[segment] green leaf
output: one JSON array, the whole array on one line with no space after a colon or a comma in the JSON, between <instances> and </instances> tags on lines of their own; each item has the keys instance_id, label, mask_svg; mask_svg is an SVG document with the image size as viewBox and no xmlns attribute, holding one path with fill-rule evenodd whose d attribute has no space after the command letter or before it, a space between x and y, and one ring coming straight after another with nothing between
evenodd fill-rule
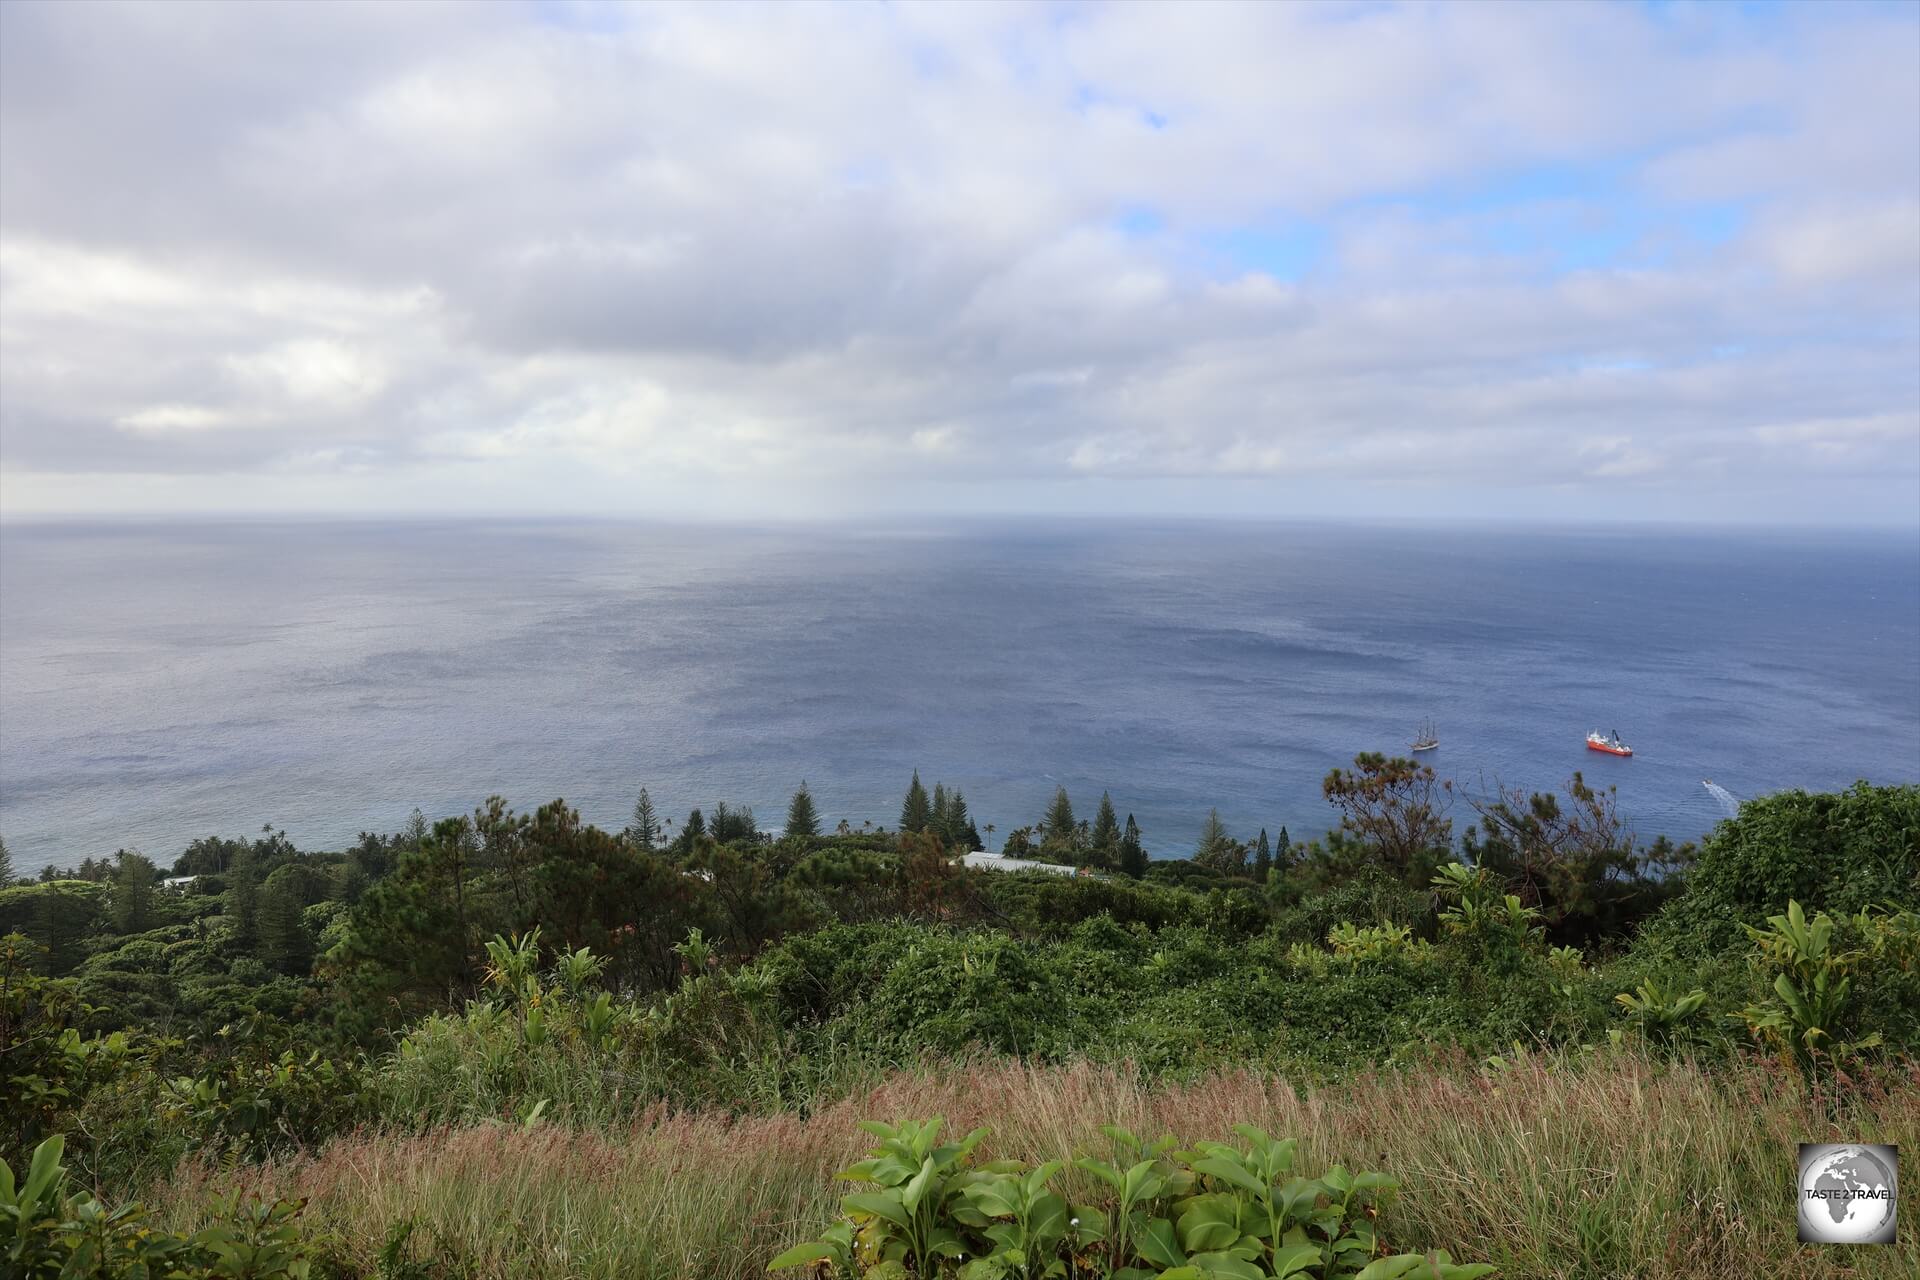
<instances>
[{"instance_id":1,"label":"green leaf","mask_svg":"<svg viewBox=\"0 0 1920 1280\"><path fill-rule=\"evenodd\" d=\"M835 1246L825 1241L812 1241L797 1245L774 1258L768 1265L769 1271L807 1265L816 1262L835 1258L839 1250Z\"/></svg>"},{"instance_id":2,"label":"green leaf","mask_svg":"<svg viewBox=\"0 0 1920 1280\"><path fill-rule=\"evenodd\" d=\"M1409 1274L1428 1260L1420 1254L1402 1254L1376 1260L1361 1270L1354 1280L1393 1280Z\"/></svg>"},{"instance_id":3,"label":"green leaf","mask_svg":"<svg viewBox=\"0 0 1920 1280\"><path fill-rule=\"evenodd\" d=\"M1222 1250L1237 1242L1241 1234L1234 1223L1202 1222L1190 1226L1184 1216L1181 1221L1183 1245L1191 1253Z\"/></svg>"},{"instance_id":4,"label":"green leaf","mask_svg":"<svg viewBox=\"0 0 1920 1280\"><path fill-rule=\"evenodd\" d=\"M1104 1212L1092 1206L1079 1204L1069 1206L1070 1225L1072 1229L1075 1243L1083 1245L1106 1239L1109 1223ZM1077 1224L1072 1222L1077 1219Z\"/></svg>"},{"instance_id":5,"label":"green leaf","mask_svg":"<svg viewBox=\"0 0 1920 1280\"><path fill-rule=\"evenodd\" d=\"M911 1216L901 1203L898 1192L887 1192L850 1194L842 1199L843 1209L850 1214L858 1213L881 1218L907 1230L911 1225Z\"/></svg>"},{"instance_id":6,"label":"green leaf","mask_svg":"<svg viewBox=\"0 0 1920 1280\"><path fill-rule=\"evenodd\" d=\"M1393 1177L1377 1172L1362 1172L1353 1179L1353 1188L1357 1191L1366 1191L1380 1193L1396 1190L1399 1184Z\"/></svg>"},{"instance_id":7,"label":"green leaf","mask_svg":"<svg viewBox=\"0 0 1920 1280\"><path fill-rule=\"evenodd\" d=\"M1232 1196L1222 1193L1215 1193L1190 1199L1178 1220L1179 1236L1189 1254L1228 1248L1240 1238L1240 1203Z\"/></svg>"},{"instance_id":8,"label":"green leaf","mask_svg":"<svg viewBox=\"0 0 1920 1280\"><path fill-rule=\"evenodd\" d=\"M1793 1017L1803 1026L1812 1023L1812 1017L1800 992L1786 974L1782 973L1775 978L1774 989L1788 1008Z\"/></svg>"},{"instance_id":9,"label":"green leaf","mask_svg":"<svg viewBox=\"0 0 1920 1280\"><path fill-rule=\"evenodd\" d=\"M64 1135L56 1134L42 1141L34 1151L21 1200L23 1205L30 1207L38 1204L44 1194L64 1173L59 1161L64 1148Z\"/></svg>"},{"instance_id":10,"label":"green leaf","mask_svg":"<svg viewBox=\"0 0 1920 1280\"><path fill-rule=\"evenodd\" d=\"M1064 1198L1050 1192L1042 1195L1034 1201L1031 1207L1028 1221L1030 1237L1034 1242L1044 1242L1049 1249L1066 1234L1068 1227L1068 1206Z\"/></svg>"},{"instance_id":11,"label":"green leaf","mask_svg":"<svg viewBox=\"0 0 1920 1280\"><path fill-rule=\"evenodd\" d=\"M1157 1218L1148 1222L1134 1237L1134 1247L1143 1259L1161 1268L1182 1267L1187 1263L1187 1257L1179 1245L1174 1225L1164 1218Z\"/></svg>"},{"instance_id":12,"label":"green leaf","mask_svg":"<svg viewBox=\"0 0 1920 1280\"><path fill-rule=\"evenodd\" d=\"M965 1242L958 1234L949 1228L937 1227L928 1236L927 1251L931 1256L954 1257L964 1257L966 1250Z\"/></svg>"},{"instance_id":13,"label":"green leaf","mask_svg":"<svg viewBox=\"0 0 1920 1280\"><path fill-rule=\"evenodd\" d=\"M936 1167L935 1162L930 1156L924 1160L919 1171L906 1185L901 1194L902 1203L909 1214L917 1211L935 1175Z\"/></svg>"},{"instance_id":14,"label":"green leaf","mask_svg":"<svg viewBox=\"0 0 1920 1280\"><path fill-rule=\"evenodd\" d=\"M1064 1166L1061 1161L1049 1161L1037 1167L1027 1174L1024 1186L1027 1195L1031 1197L1039 1192Z\"/></svg>"},{"instance_id":15,"label":"green leaf","mask_svg":"<svg viewBox=\"0 0 1920 1280\"><path fill-rule=\"evenodd\" d=\"M1016 1184L1012 1178L1003 1175L991 1181L964 1186L960 1191L966 1201L981 1213L994 1218L1003 1218L1015 1216L1019 1210L1014 1200Z\"/></svg>"},{"instance_id":16,"label":"green leaf","mask_svg":"<svg viewBox=\"0 0 1920 1280\"><path fill-rule=\"evenodd\" d=\"M1114 1164L1087 1157L1081 1157L1074 1162L1076 1167L1098 1178L1118 1191L1123 1191L1123 1176Z\"/></svg>"},{"instance_id":17,"label":"green leaf","mask_svg":"<svg viewBox=\"0 0 1920 1280\"><path fill-rule=\"evenodd\" d=\"M1269 1186L1233 1160L1216 1156L1193 1163L1194 1170L1240 1188L1265 1201L1269 1194Z\"/></svg>"},{"instance_id":18,"label":"green leaf","mask_svg":"<svg viewBox=\"0 0 1920 1280\"><path fill-rule=\"evenodd\" d=\"M1210 1277L1226 1277L1230 1280L1265 1280L1266 1274L1261 1268L1249 1261L1225 1252L1209 1252L1195 1255L1192 1260L1194 1266Z\"/></svg>"},{"instance_id":19,"label":"green leaf","mask_svg":"<svg viewBox=\"0 0 1920 1280\"><path fill-rule=\"evenodd\" d=\"M1141 1161L1128 1170L1124 1179L1123 1194L1131 1202L1157 1198L1167 1185L1167 1178L1157 1171L1153 1161Z\"/></svg>"},{"instance_id":20,"label":"green leaf","mask_svg":"<svg viewBox=\"0 0 1920 1280\"><path fill-rule=\"evenodd\" d=\"M1272 1275L1278 1280L1300 1273L1321 1261L1320 1249L1312 1244L1292 1244L1276 1248L1272 1262Z\"/></svg>"}]
</instances>

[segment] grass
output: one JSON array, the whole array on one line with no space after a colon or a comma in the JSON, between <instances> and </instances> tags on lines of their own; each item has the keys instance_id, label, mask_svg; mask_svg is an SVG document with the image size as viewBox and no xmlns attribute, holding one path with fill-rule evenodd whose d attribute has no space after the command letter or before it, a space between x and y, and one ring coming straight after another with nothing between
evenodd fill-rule
<instances>
[{"instance_id":1,"label":"grass","mask_svg":"<svg viewBox=\"0 0 1920 1280\"><path fill-rule=\"evenodd\" d=\"M412 1221L411 1255L448 1263L446 1274L485 1277L760 1277L770 1256L830 1220L844 1186L831 1177L864 1149L857 1119L945 1116L951 1129L992 1128L984 1154L1040 1159L1109 1151L1098 1125L1117 1121L1137 1131L1226 1138L1237 1120L1300 1139L1304 1167L1377 1168L1400 1178L1403 1191L1379 1223L1395 1248L1449 1248L1457 1259L1495 1261L1508 1279L1914 1277L1920 1270L1914 1211L1904 1216L1899 1245L1845 1248L1797 1244L1793 1208L1795 1144L1805 1141L1878 1141L1920 1152L1920 1066L1893 1067L1853 1091L1839 1119L1830 1119L1769 1062L1746 1062L1709 1071L1620 1051L1575 1059L1530 1056L1500 1070L1458 1063L1373 1075L1309 1093L1259 1072L1215 1074L1183 1083L1147 1083L1130 1071L1086 1064L1042 1068L999 1058L904 1072L806 1116L650 1111L623 1131L493 1125L348 1136L313 1154L236 1174L186 1169L148 1199L181 1226L237 1178L247 1190L310 1197L309 1223L336 1234L344 1261L371 1276L388 1234Z\"/></svg>"}]
</instances>

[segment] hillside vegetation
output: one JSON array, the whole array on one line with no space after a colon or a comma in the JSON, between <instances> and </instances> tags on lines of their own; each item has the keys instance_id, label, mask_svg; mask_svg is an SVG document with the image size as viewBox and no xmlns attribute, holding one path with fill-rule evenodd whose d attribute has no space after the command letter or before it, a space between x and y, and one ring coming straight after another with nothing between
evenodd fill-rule
<instances>
[{"instance_id":1,"label":"hillside vegetation","mask_svg":"<svg viewBox=\"0 0 1920 1280\"><path fill-rule=\"evenodd\" d=\"M823 830L804 787L776 838L736 806L666 824L644 792L626 831L599 831L559 801L523 815L502 802L324 854L298 851L281 835L195 841L173 864L183 890L134 852L0 889L0 1058L8 1104L0 1140L0 1263L24 1275L341 1276L749 1276L780 1263L824 1275L1473 1277L1912 1275L1920 1260L1912 1216L1894 1248L1823 1250L1794 1241L1792 1152L1799 1141L1920 1141L1920 786L1752 800L1697 848L1639 844L1577 775L1562 794L1482 798L1456 837L1444 785L1417 763L1364 756L1325 783L1338 826L1319 842L1236 838L1211 815L1189 859L1150 862L1108 797L1083 821L1064 792L1008 848L1092 875L964 871L952 855L978 836L959 794L911 782L897 830Z\"/></svg>"}]
</instances>

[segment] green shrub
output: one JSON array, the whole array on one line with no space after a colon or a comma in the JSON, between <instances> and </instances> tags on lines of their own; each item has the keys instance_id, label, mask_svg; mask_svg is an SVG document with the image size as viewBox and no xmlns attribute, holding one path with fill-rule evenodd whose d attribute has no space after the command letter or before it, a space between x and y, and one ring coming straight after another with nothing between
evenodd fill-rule
<instances>
[{"instance_id":1,"label":"green shrub","mask_svg":"<svg viewBox=\"0 0 1920 1280\"><path fill-rule=\"evenodd\" d=\"M259 1159L280 1151L315 1145L357 1121L364 1099L355 1065L323 1057L317 1050L301 1057L289 1049L276 1054L248 1050L211 1064L195 1074L167 1080L161 1090L162 1116L180 1128L190 1148L230 1159Z\"/></svg>"},{"instance_id":2,"label":"green shrub","mask_svg":"<svg viewBox=\"0 0 1920 1280\"><path fill-rule=\"evenodd\" d=\"M1066 1166L1056 1161L1030 1168L1017 1161L975 1162L984 1127L951 1144L939 1142L941 1119L861 1126L881 1142L840 1177L869 1186L842 1199L843 1218L818 1239L795 1246L772 1261L771 1270L809 1266L831 1275L868 1278L949 1275L961 1280L1025 1280L1072 1275L1125 1280L1260 1280L1263 1276L1309 1280L1386 1280L1415 1274L1447 1280L1474 1280L1495 1270L1487 1264L1455 1265L1445 1252L1387 1254L1374 1229L1375 1206L1395 1194L1395 1180L1377 1172L1350 1173L1338 1164L1315 1179L1293 1174L1295 1145L1247 1124L1234 1127L1247 1146L1203 1141L1184 1151L1172 1137L1149 1143L1116 1126L1105 1129L1117 1148L1114 1161L1083 1158L1076 1165L1097 1190L1093 1202L1075 1204L1055 1183Z\"/></svg>"},{"instance_id":3,"label":"green shrub","mask_svg":"<svg viewBox=\"0 0 1920 1280\"><path fill-rule=\"evenodd\" d=\"M1798 901L1804 911L1850 915L1879 902L1920 909L1920 785L1874 787L1862 781L1844 792L1812 794L1802 791L1783 792L1743 802L1737 816L1722 822L1701 847L1682 896L1656 919L1655 930L1696 951L1717 950L1739 943L1742 925L1785 911L1789 901Z\"/></svg>"},{"instance_id":4,"label":"green shrub","mask_svg":"<svg viewBox=\"0 0 1920 1280\"><path fill-rule=\"evenodd\" d=\"M1009 1053L1057 1056L1073 1048L1073 1010L1069 994L1048 963L1049 957L1002 934L928 935L898 958L854 1018L858 1036L865 1042L910 1052L929 1048L953 1053L977 1045Z\"/></svg>"},{"instance_id":5,"label":"green shrub","mask_svg":"<svg viewBox=\"0 0 1920 1280\"><path fill-rule=\"evenodd\" d=\"M1430 894L1413 889L1373 868L1305 898L1277 913L1273 923L1274 932L1285 942L1318 945L1335 926L1349 922L1363 926L1395 921L1406 921L1415 935L1430 935L1433 912Z\"/></svg>"},{"instance_id":6,"label":"green shrub","mask_svg":"<svg viewBox=\"0 0 1920 1280\"><path fill-rule=\"evenodd\" d=\"M77 997L72 980L44 978L34 970L44 959L44 950L21 934L0 935L0 1095L7 1100L0 1122L0 1160L18 1159L43 1138L68 1124L94 1091L134 1066L134 1046L124 1033L83 1037L79 1026L93 1011Z\"/></svg>"},{"instance_id":7,"label":"green shrub","mask_svg":"<svg viewBox=\"0 0 1920 1280\"><path fill-rule=\"evenodd\" d=\"M102 883L82 880L56 880L0 888L0 935L21 934L31 939L40 949L36 965L40 971L53 977L68 974L86 958L85 940L104 918L107 889Z\"/></svg>"},{"instance_id":8,"label":"green shrub","mask_svg":"<svg viewBox=\"0 0 1920 1280\"><path fill-rule=\"evenodd\" d=\"M1615 1001L1625 1012L1631 1026L1642 1036L1653 1044L1667 1046L1686 1042L1699 1022L1698 1016L1707 999L1707 993L1699 988L1686 993L1671 992L1656 982L1642 982L1634 992L1617 994Z\"/></svg>"},{"instance_id":9,"label":"green shrub","mask_svg":"<svg viewBox=\"0 0 1920 1280\"><path fill-rule=\"evenodd\" d=\"M1866 948L1847 949L1835 941L1835 921L1823 911L1809 920L1798 901L1790 901L1786 913L1770 917L1767 930L1745 926L1764 968L1776 971L1769 996L1733 1014L1756 1036L1777 1047L1804 1076L1814 1076L1823 1062L1836 1066L1883 1041L1880 1032L1859 1026L1857 1001L1852 1000L1854 970L1870 955Z\"/></svg>"},{"instance_id":10,"label":"green shrub","mask_svg":"<svg viewBox=\"0 0 1920 1280\"><path fill-rule=\"evenodd\" d=\"M300 1201L225 1201L216 1206L212 1223L187 1237L158 1230L147 1224L145 1210L135 1202L111 1210L83 1190L70 1189L68 1172L60 1163L65 1140L57 1134L37 1145L22 1182L4 1161L0 1169L0 1271L19 1280L76 1280L80 1276L107 1280L308 1280L319 1253L299 1232Z\"/></svg>"}]
</instances>

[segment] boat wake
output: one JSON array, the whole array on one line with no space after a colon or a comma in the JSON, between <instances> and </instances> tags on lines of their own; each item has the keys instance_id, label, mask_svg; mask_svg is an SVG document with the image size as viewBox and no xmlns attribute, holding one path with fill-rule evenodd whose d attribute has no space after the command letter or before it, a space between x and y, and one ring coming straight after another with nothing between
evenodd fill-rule
<instances>
[{"instance_id":1,"label":"boat wake","mask_svg":"<svg viewBox=\"0 0 1920 1280\"><path fill-rule=\"evenodd\" d=\"M1703 780L1703 786L1721 806L1728 817L1738 817L1740 801L1726 789L1709 780Z\"/></svg>"}]
</instances>

